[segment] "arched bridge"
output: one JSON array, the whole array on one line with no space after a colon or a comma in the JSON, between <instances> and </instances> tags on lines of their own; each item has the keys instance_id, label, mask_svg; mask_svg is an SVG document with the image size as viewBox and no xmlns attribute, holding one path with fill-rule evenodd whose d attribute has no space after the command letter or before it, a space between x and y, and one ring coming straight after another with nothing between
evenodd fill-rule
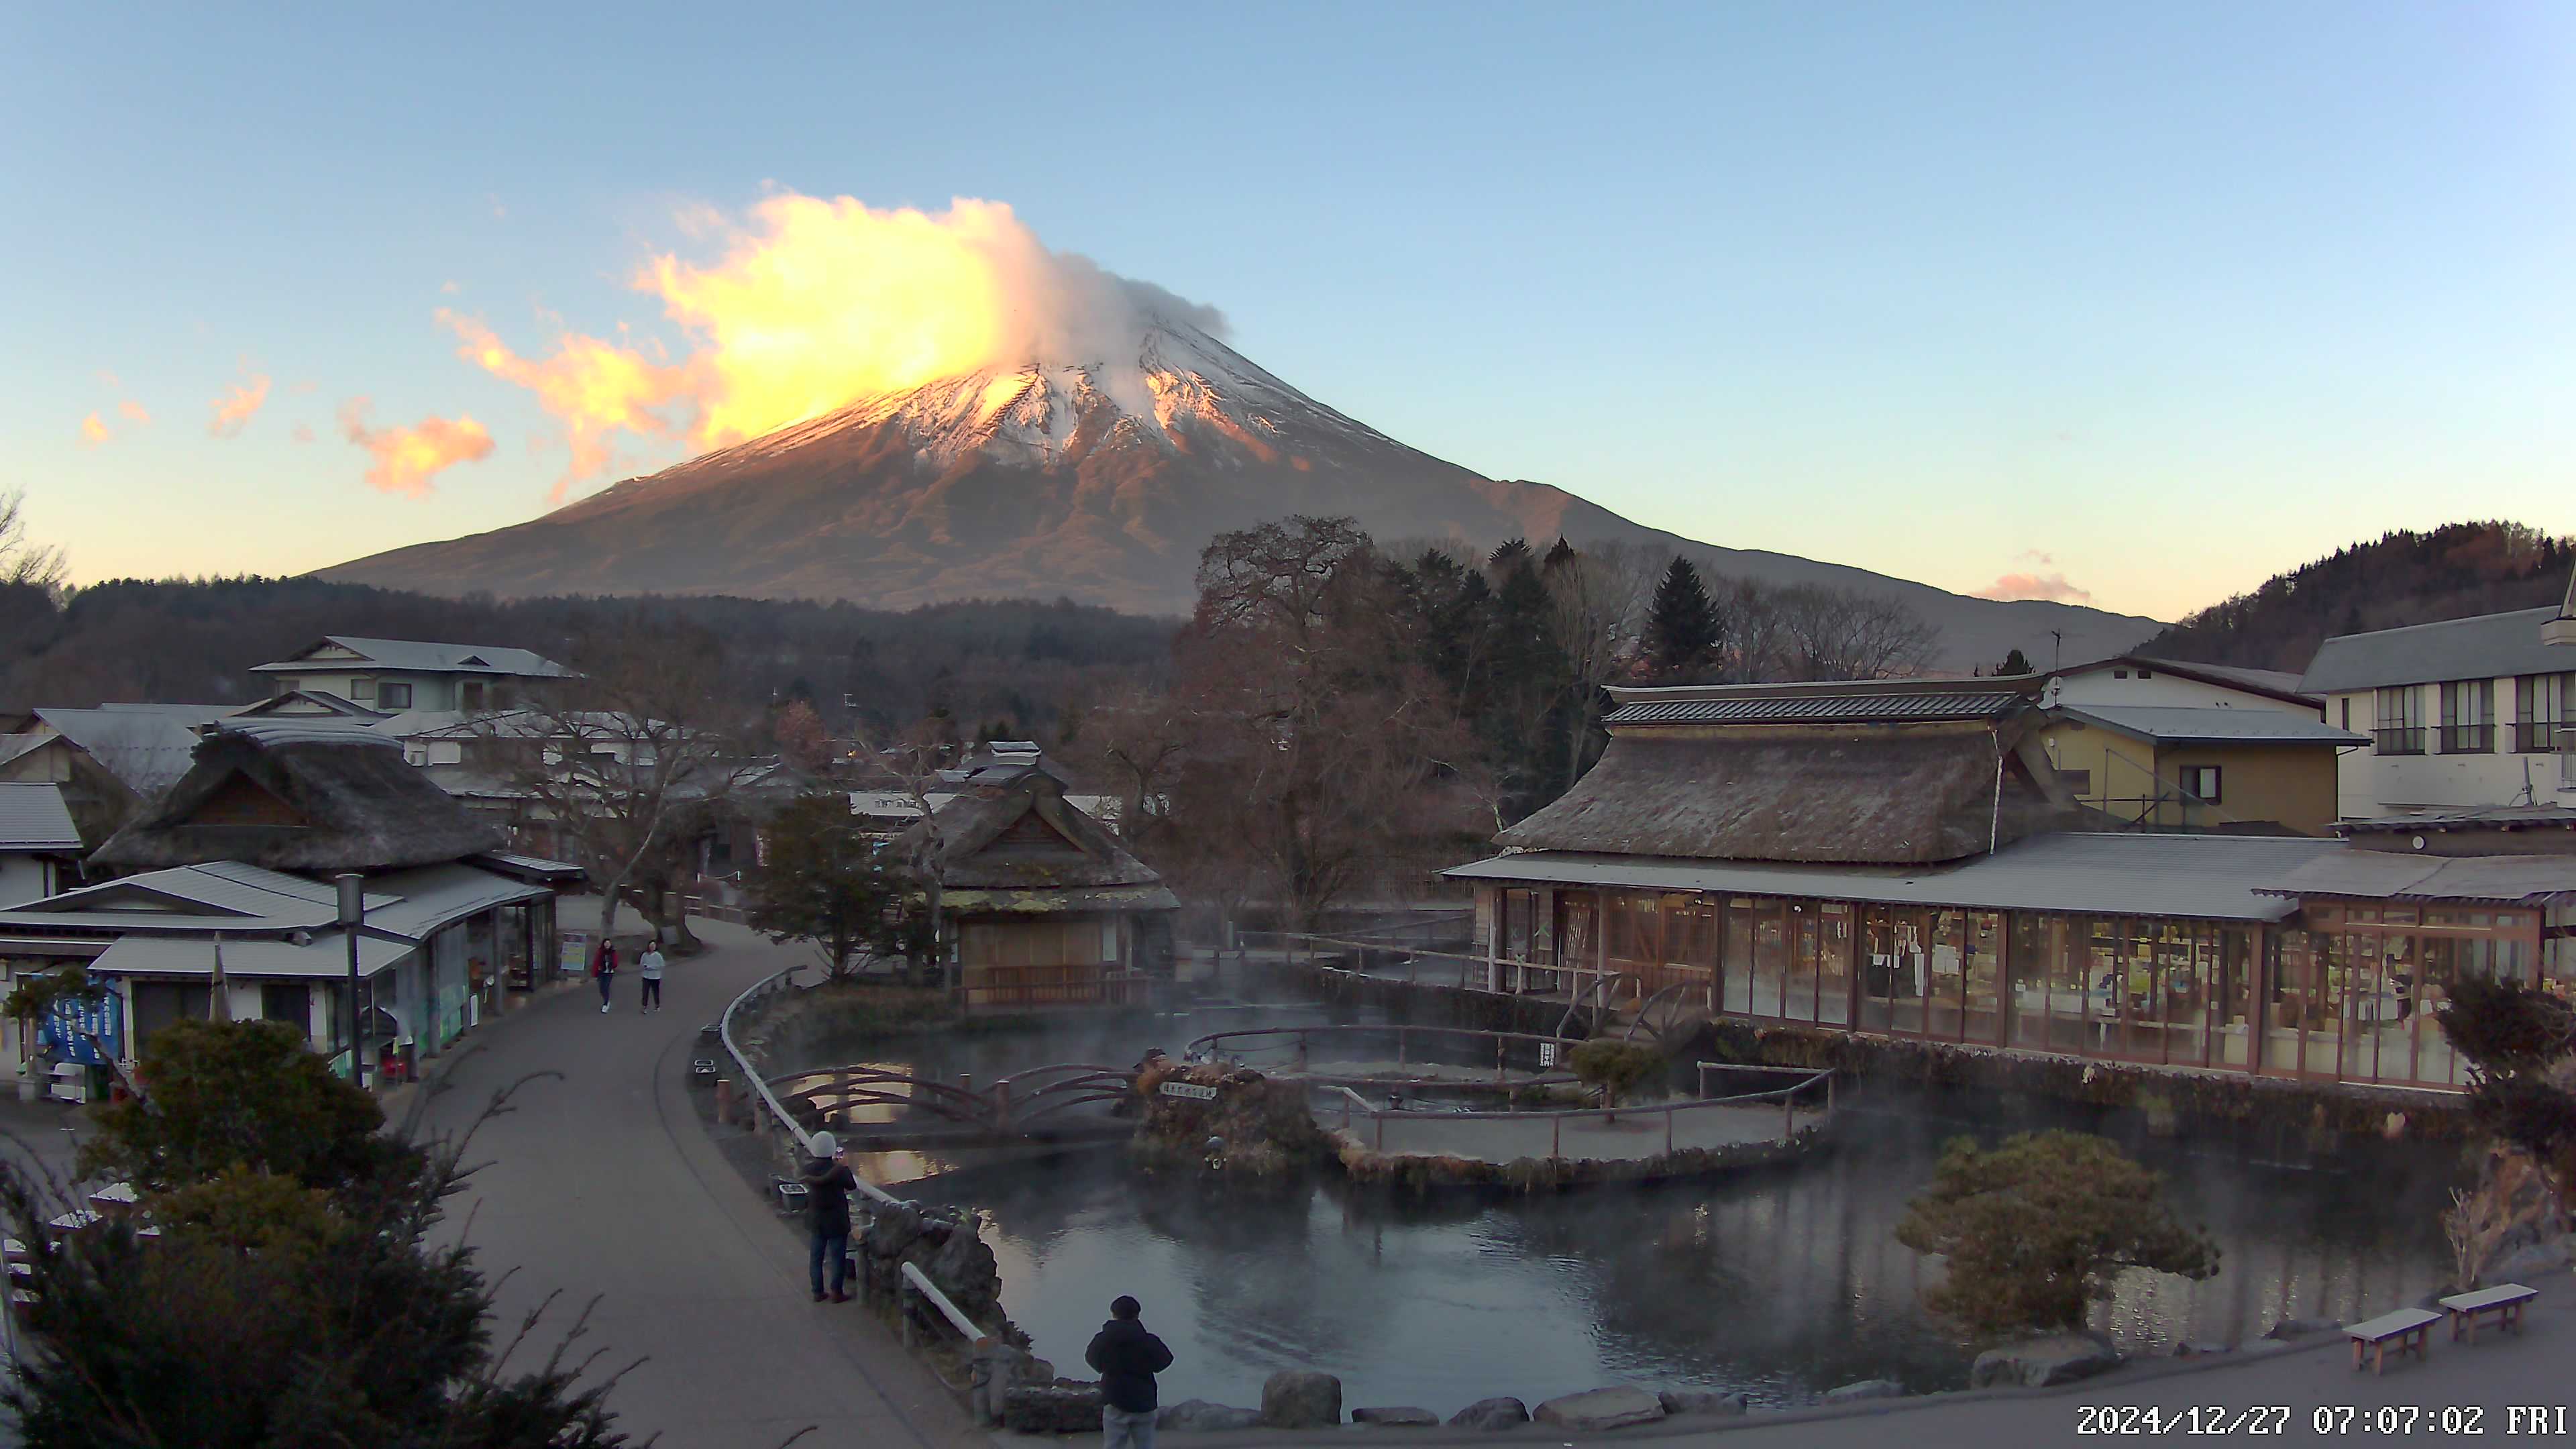
<instances>
[{"instance_id":1,"label":"arched bridge","mask_svg":"<svg viewBox=\"0 0 2576 1449\"><path fill-rule=\"evenodd\" d=\"M1118 1104L1133 1099L1133 1070L1068 1062L1028 1069L978 1087L970 1077L943 1079L870 1064L817 1069L770 1078L769 1086L782 1105L806 1127L831 1130L842 1146L858 1151L897 1150L930 1146L966 1146L1111 1140L1132 1134L1135 1119L1114 1114Z\"/></svg>"}]
</instances>

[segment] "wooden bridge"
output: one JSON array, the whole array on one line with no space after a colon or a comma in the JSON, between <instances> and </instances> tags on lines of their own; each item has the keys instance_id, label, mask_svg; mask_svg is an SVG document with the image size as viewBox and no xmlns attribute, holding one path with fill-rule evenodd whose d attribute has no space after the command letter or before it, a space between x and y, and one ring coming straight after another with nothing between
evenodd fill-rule
<instances>
[{"instance_id":1,"label":"wooden bridge","mask_svg":"<svg viewBox=\"0 0 2576 1449\"><path fill-rule=\"evenodd\" d=\"M901 1150L935 1146L960 1147L1113 1140L1131 1135L1136 1121L1107 1110L1133 1097L1134 1073L1130 1069L1070 1063L1036 1067L976 1087L970 1075L947 1080L867 1064L811 1070L768 1079L772 1094L803 1127L832 1130L841 1146L857 1151Z\"/></svg>"}]
</instances>

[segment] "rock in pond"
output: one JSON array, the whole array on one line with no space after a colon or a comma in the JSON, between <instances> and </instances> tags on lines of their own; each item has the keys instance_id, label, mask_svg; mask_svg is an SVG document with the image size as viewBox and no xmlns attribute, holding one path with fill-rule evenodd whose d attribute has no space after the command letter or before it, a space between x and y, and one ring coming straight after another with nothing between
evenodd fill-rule
<instances>
[{"instance_id":1,"label":"rock in pond","mask_svg":"<svg viewBox=\"0 0 2576 1449\"><path fill-rule=\"evenodd\" d=\"M1525 1404L1519 1399L1507 1396L1484 1399L1465 1407L1448 1420L1448 1426L1492 1431L1514 1428L1530 1422L1530 1414Z\"/></svg>"},{"instance_id":2,"label":"rock in pond","mask_svg":"<svg viewBox=\"0 0 2576 1449\"><path fill-rule=\"evenodd\" d=\"M1573 1432L1601 1432L1657 1421L1666 1416L1658 1395L1643 1389L1625 1386L1611 1386L1544 1401L1533 1413L1534 1420Z\"/></svg>"},{"instance_id":3,"label":"rock in pond","mask_svg":"<svg viewBox=\"0 0 2576 1449\"><path fill-rule=\"evenodd\" d=\"M1028 1434L1098 1433L1101 1422L1102 1395L1099 1384L1060 1380L1050 1385L1019 1385L1008 1388L1004 1395L1004 1426L1014 1432Z\"/></svg>"},{"instance_id":4,"label":"rock in pond","mask_svg":"<svg viewBox=\"0 0 2576 1449\"><path fill-rule=\"evenodd\" d=\"M1971 1388L2011 1385L2034 1388L2074 1382L2118 1367L2124 1360L2108 1340L2085 1334L2059 1334L2013 1343L1979 1353L1971 1368Z\"/></svg>"},{"instance_id":5,"label":"rock in pond","mask_svg":"<svg viewBox=\"0 0 2576 1449\"><path fill-rule=\"evenodd\" d=\"M1870 1379L1842 1385L1823 1394L1823 1403L1837 1404L1869 1400L1904 1397L1907 1392L1901 1383L1885 1379Z\"/></svg>"},{"instance_id":6,"label":"rock in pond","mask_svg":"<svg viewBox=\"0 0 2576 1449\"><path fill-rule=\"evenodd\" d=\"M1283 1370L1272 1375L1264 1384L1260 1417L1262 1426L1277 1429L1304 1429L1337 1426L1341 1421L1342 1385L1336 1376L1310 1370Z\"/></svg>"},{"instance_id":7,"label":"rock in pond","mask_svg":"<svg viewBox=\"0 0 2576 1449\"><path fill-rule=\"evenodd\" d=\"M1193 1399L1160 1408L1155 1425L1160 1432L1188 1433L1230 1431L1259 1427L1262 1418L1260 1410L1222 1405L1199 1399Z\"/></svg>"},{"instance_id":8,"label":"rock in pond","mask_svg":"<svg viewBox=\"0 0 2576 1449\"><path fill-rule=\"evenodd\" d=\"M1659 1402L1667 1415L1739 1415L1748 1412L1750 1399L1743 1393L1664 1390L1657 1395Z\"/></svg>"},{"instance_id":9,"label":"rock in pond","mask_svg":"<svg viewBox=\"0 0 2576 1449\"><path fill-rule=\"evenodd\" d=\"M1439 1417L1431 1411L1417 1407L1402 1406L1398 1407L1365 1407L1353 1409L1350 1414L1352 1422L1380 1427L1437 1427L1440 1423Z\"/></svg>"}]
</instances>

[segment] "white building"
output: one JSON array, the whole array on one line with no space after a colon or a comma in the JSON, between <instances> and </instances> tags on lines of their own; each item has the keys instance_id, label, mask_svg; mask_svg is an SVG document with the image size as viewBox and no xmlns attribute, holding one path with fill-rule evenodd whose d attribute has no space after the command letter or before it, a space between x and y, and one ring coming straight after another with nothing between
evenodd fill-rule
<instances>
[{"instance_id":1,"label":"white building","mask_svg":"<svg viewBox=\"0 0 2576 1449\"><path fill-rule=\"evenodd\" d=\"M52 895L75 877L84 846L59 784L47 783L0 783L0 908Z\"/></svg>"},{"instance_id":2,"label":"white building","mask_svg":"<svg viewBox=\"0 0 2576 1449\"><path fill-rule=\"evenodd\" d=\"M521 699L530 683L567 677L571 672L554 661L524 649L337 636L329 636L285 659L252 667L271 679L276 695L304 693L346 701L389 716L413 711L474 713L508 708Z\"/></svg>"},{"instance_id":3,"label":"white building","mask_svg":"<svg viewBox=\"0 0 2576 1449\"><path fill-rule=\"evenodd\" d=\"M2560 605L2328 638L2302 681L2303 691L2326 698L2329 723L2369 735L2371 743L2344 756L2339 781L2339 808L2346 819L2509 807L2576 806L2576 585Z\"/></svg>"}]
</instances>

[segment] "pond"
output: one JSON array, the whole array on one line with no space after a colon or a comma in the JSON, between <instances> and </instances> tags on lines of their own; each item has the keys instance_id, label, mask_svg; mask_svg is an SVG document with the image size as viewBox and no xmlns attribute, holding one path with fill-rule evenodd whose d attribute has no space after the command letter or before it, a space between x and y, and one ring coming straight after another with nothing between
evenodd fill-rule
<instances>
[{"instance_id":1,"label":"pond","mask_svg":"<svg viewBox=\"0 0 2576 1449\"><path fill-rule=\"evenodd\" d=\"M1925 1314L1919 1300L1940 1269L1893 1240L1906 1200L1928 1180L1944 1138L2097 1121L2065 1111L1974 1096L1930 1101L1879 1094L1837 1121L1834 1150L1808 1163L1719 1179L1529 1197L1471 1194L1401 1200L1325 1178L1267 1196L1139 1177L1114 1148L984 1165L907 1158L866 1164L883 1181L934 1173L906 1193L986 1209L1009 1312L1062 1372L1080 1374L1081 1352L1115 1295L1132 1292L1178 1355L1163 1396L1256 1405L1262 1380L1281 1367L1317 1368L1342 1377L1347 1405L1416 1405L1446 1413L1491 1394L1538 1400L1615 1381L1744 1391L1758 1403L1793 1404L1858 1378L1893 1377L1917 1392L1963 1387L1974 1347ZM2241 1342L2286 1316L2354 1319L2416 1300L2446 1277L2438 1216L2456 1159L2443 1148L2373 1142L2298 1168L2265 1164L2282 1153L2217 1141L2178 1142L2132 1137L2124 1145L2167 1176L2167 1196L2184 1220L2206 1224L2223 1248L2223 1272L2203 1283L2132 1273L2094 1320L2131 1352L2163 1353L2186 1341ZM983 1078L1059 1060L1125 1063L1219 1028L1323 1020L1317 1009L1277 1007L1170 1018L1129 1018L1040 1033L917 1038L869 1045L868 1058Z\"/></svg>"}]
</instances>

